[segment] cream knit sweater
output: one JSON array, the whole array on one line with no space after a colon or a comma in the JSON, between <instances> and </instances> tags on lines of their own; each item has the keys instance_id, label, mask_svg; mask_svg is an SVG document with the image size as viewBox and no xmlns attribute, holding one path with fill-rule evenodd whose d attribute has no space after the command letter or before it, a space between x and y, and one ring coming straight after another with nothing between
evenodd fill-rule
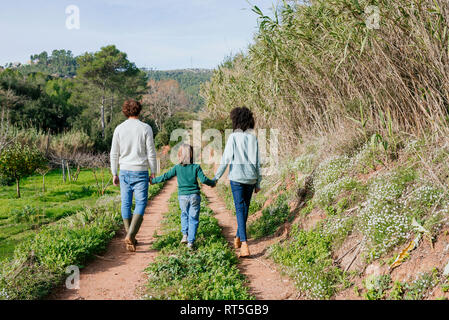
<instances>
[{"instance_id":1,"label":"cream knit sweater","mask_svg":"<svg viewBox=\"0 0 449 320\"><path fill-rule=\"evenodd\" d=\"M128 119L116 127L113 136L112 145L110 155L111 172L115 176L117 175L118 165L120 165L120 170L137 171L148 171L149 167L152 173L156 173L157 168L156 151L154 143L152 128L147 124L144 123L137 119Z\"/></svg>"}]
</instances>

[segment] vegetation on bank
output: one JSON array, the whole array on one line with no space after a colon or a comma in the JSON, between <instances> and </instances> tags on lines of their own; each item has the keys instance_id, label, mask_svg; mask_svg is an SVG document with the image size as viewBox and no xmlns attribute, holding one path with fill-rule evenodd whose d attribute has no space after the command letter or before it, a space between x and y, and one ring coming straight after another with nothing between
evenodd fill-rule
<instances>
[{"instance_id":1,"label":"vegetation on bank","mask_svg":"<svg viewBox=\"0 0 449 320\"><path fill-rule=\"evenodd\" d=\"M154 262L150 264L146 270L148 278L144 294L144 299L169 299L192 300L240 300L253 299L245 285L245 280L237 268L238 259L222 234L218 221L213 216L213 211L207 207L207 201L204 195L201 203L200 220L194 251L190 251L184 244L179 244L182 237L180 230L180 211L177 199L177 193L174 193L170 199L169 210L164 219L164 235L158 235L153 245L154 248L160 251Z\"/></svg>"},{"instance_id":2,"label":"vegetation on bank","mask_svg":"<svg viewBox=\"0 0 449 320\"><path fill-rule=\"evenodd\" d=\"M449 4L442 0L359 1L345 0L317 0L304 3L282 1L271 18L255 6L253 11L259 15L259 30L247 53L237 54L220 65L202 91L211 120L219 126L229 117L229 111L235 106L247 106L254 112L258 128L280 129L279 142L280 157L276 173L263 179L262 191L270 202L249 226L250 236L256 238L271 234L291 219L295 221L285 241L271 247L271 256L295 281L305 298L331 298L355 282L369 264L395 260L398 251L419 235L425 240L435 242L448 225L449 177L447 138L448 96L449 35L447 31ZM424 298L437 286L447 286L447 278L441 274L448 261L442 261L435 266L438 281L416 280L414 284L397 284L394 271L391 282L384 276L361 290L366 298L391 298L390 293L399 298ZM351 241L357 241L350 255L350 262L342 262L340 249ZM369 6L379 9L378 20ZM289 203L296 203L299 213L290 208ZM230 191L226 190L225 199L232 199ZM378 21L380 26L373 28L372 23ZM355 270L355 275L346 271ZM358 266L352 264L356 259Z\"/></svg>"},{"instance_id":3,"label":"vegetation on bank","mask_svg":"<svg viewBox=\"0 0 449 320\"><path fill-rule=\"evenodd\" d=\"M285 150L296 150L298 143L306 141L308 137L321 136L338 132L348 133L360 124L364 135L376 131L386 137L391 130L412 133L422 133L429 130L440 131L447 125L448 88L449 36L447 31L449 3L444 0L390 0L382 1L360 0L316 0L304 3L285 1L279 4L272 18L254 6L254 12L259 15L259 29L246 54L237 54L216 69L211 80L203 89L207 109L212 118L226 118L233 107L244 105L253 110L260 128L277 128L283 130L280 138ZM368 6L376 6L380 15L375 16ZM384 125L390 119L391 126ZM378 21L379 27L371 25Z\"/></svg>"},{"instance_id":4,"label":"vegetation on bank","mask_svg":"<svg viewBox=\"0 0 449 320\"><path fill-rule=\"evenodd\" d=\"M449 228L449 195L443 181L447 180L449 151L446 146L432 144L425 140L404 140L404 147L398 151L397 160L389 159L386 164L382 144L371 146L371 142L347 153L329 155L326 149L320 149L319 144L300 155L285 162L277 175L264 177L261 191L271 203L248 226L250 238L258 238L272 234L287 222L295 220L285 240L272 246L268 255L294 280L303 296L310 299L328 299L354 285L354 281L367 266L375 262L391 265L398 255L397 251L420 234L422 241L435 243L443 230ZM432 270L421 270L423 275L430 272L434 275L421 280L418 275L409 282L394 281L394 273L389 279L381 278L374 281L363 288L353 288L363 297L369 299L425 299L436 286L447 289L449 279L442 274L447 261L442 261ZM348 253L351 257L358 258L361 264L354 269L347 261L342 265L341 247L351 238L357 241L354 251ZM306 180L312 178L310 197L298 199L298 191L305 188ZM323 216L314 224L305 228L312 211ZM221 186L220 191L225 199L233 200L229 188ZM295 212L287 204L302 200L299 212ZM293 180L284 179L289 175ZM377 163L374 169L370 165Z\"/></svg>"}]
</instances>

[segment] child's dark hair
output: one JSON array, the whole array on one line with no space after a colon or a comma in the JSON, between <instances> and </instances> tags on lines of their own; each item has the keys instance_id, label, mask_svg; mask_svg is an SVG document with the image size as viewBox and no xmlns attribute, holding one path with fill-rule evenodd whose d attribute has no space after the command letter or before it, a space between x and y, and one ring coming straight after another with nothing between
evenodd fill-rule
<instances>
[{"instance_id":1,"label":"child's dark hair","mask_svg":"<svg viewBox=\"0 0 449 320\"><path fill-rule=\"evenodd\" d=\"M248 129L254 129L255 125L255 122L252 111L250 110L246 107L237 107L233 109L232 109L230 113L230 117L232 122L233 128L234 131L239 129L243 131L245 131Z\"/></svg>"}]
</instances>

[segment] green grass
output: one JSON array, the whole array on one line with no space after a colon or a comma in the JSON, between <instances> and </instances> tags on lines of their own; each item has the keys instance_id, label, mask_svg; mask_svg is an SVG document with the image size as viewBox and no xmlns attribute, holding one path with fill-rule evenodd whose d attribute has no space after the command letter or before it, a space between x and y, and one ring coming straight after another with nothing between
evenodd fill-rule
<instances>
[{"instance_id":1,"label":"green grass","mask_svg":"<svg viewBox=\"0 0 449 320\"><path fill-rule=\"evenodd\" d=\"M120 194L119 188L112 185L107 189L104 196L99 197L96 186L96 182L91 170L82 170L77 181L63 183L61 170L50 171L46 176L46 193L42 192L42 176L36 175L23 179L21 183L22 197L18 199L16 195L15 186L0 186L0 261L11 258L15 248L18 244L35 236L42 227L82 211L87 207L92 207L103 198ZM149 186L149 198L153 197L163 188L163 184Z\"/></svg>"},{"instance_id":2,"label":"green grass","mask_svg":"<svg viewBox=\"0 0 449 320\"><path fill-rule=\"evenodd\" d=\"M290 214L290 210L287 202L287 198L285 194L279 195L273 203L262 211L262 216L258 219L252 223L248 225L248 232L249 236L255 239L274 234L279 227L288 220Z\"/></svg>"},{"instance_id":3,"label":"green grass","mask_svg":"<svg viewBox=\"0 0 449 320\"><path fill-rule=\"evenodd\" d=\"M77 182L69 182L63 183L62 178L61 170L55 170L48 173L45 178L46 192L42 193L42 176L36 175L26 178L21 181L21 191L22 197L17 200L15 186L4 186L0 187L0 261L11 257L16 246L23 241L32 238L42 226L74 214L85 207L94 205L98 198L98 196L95 191L95 181L91 171L87 170L81 171ZM107 195L118 194L118 188L110 187L106 193Z\"/></svg>"},{"instance_id":4,"label":"green grass","mask_svg":"<svg viewBox=\"0 0 449 320\"><path fill-rule=\"evenodd\" d=\"M81 208L72 214L47 225L41 225L37 231L22 231L30 227L29 215L39 215L44 210L25 208L28 215L15 214L6 220L14 219L21 222L2 229L3 231L7 230L11 235L1 242L4 247L10 248L11 252L9 259L4 259L0 264L0 299L40 299L48 295L55 286L63 281L66 276L65 269L72 264L81 268L97 254L103 252L115 233L122 224L120 209L120 197L118 193L118 188L111 188L110 195L80 197L74 201L86 200ZM163 184L149 186L149 199L153 198L163 188ZM64 197L64 189L68 186L60 186L58 192L49 187L49 193L58 194ZM70 209L70 203L64 206Z\"/></svg>"},{"instance_id":5,"label":"green grass","mask_svg":"<svg viewBox=\"0 0 449 320\"><path fill-rule=\"evenodd\" d=\"M235 216L235 207L231 188L230 184L217 184L217 190L219 194L225 202L225 206L228 210L232 211ZM263 189L258 194L253 193L248 214L251 215L261 210L263 206L266 199L264 195Z\"/></svg>"},{"instance_id":6,"label":"green grass","mask_svg":"<svg viewBox=\"0 0 449 320\"><path fill-rule=\"evenodd\" d=\"M55 286L64 280L66 266L75 265L81 268L96 254L103 252L121 224L121 218L118 203L114 197L109 200L110 205L106 207L98 207L94 209L86 209L73 216L65 218L52 225L44 226L35 236L20 243L14 250L14 258L4 262L0 265L0 299L41 299L48 295Z\"/></svg>"},{"instance_id":7,"label":"green grass","mask_svg":"<svg viewBox=\"0 0 449 320\"><path fill-rule=\"evenodd\" d=\"M160 251L155 261L146 268L148 279L144 299L163 299L198 300L240 300L253 299L245 285L245 277L239 273L237 266L238 261L221 232L217 219L213 217L213 211L207 207L204 196L201 205L200 222L194 251L189 251L186 246L179 244L182 236L180 229L180 211L177 201L177 196L176 192L170 199L170 208L164 219L164 235L157 237L157 241L152 246Z\"/></svg>"},{"instance_id":8,"label":"green grass","mask_svg":"<svg viewBox=\"0 0 449 320\"><path fill-rule=\"evenodd\" d=\"M15 186L4 186L0 187L0 261L11 257L16 246L23 241L32 238L42 226L72 215L88 206L94 206L99 197L96 192L95 184L95 180L90 170L82 170L77 181L63 183L61 170L53 170L47 174L45 179L46 193L42 192L42 176L38 175L34 175L24 179L21 182L21 193L22 197L18 199L16 196ZM105 195L115 195L119 193L119 189L114 187L109 187Z\"/></svg>"},{"instance_id":9,"label":"green grass","mask_svg":"<svg viewBox=\"0 0 449 320\"><path fill-rule=\"evenodd\" d=\"M305 231L300 229L298 225L293 225L290 236L286 242L276 244L270 248L270 257L277 263L281 265L282 270L295 280L298 289L310 299L330 299L338 290L341 285L347 284L345 278L344 272L333 264L332 253L332 237L324 235L318 230Z\"/></svg>"}]
</instances>

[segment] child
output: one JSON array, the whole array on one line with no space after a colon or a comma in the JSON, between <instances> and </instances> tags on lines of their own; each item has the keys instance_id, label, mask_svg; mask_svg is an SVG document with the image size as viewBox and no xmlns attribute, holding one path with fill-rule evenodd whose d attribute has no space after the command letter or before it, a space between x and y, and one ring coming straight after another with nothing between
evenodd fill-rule
<instances>
[{"instance_id":1,"label":"child","mask_svg":"<svg viewBox=\"0 0 449 320\"><path fill-rule=\"evenodd\" d=\"M201 198L200 193L200 188L197 179L199 178L201 182L212 187L215 187L216 181L210 179L205 176L199 164L193 164L193 147L187 144L182 144L178 152L178 158L179 164L176 165L164 174L158 177L150 179L150 184L160 183L168 180L177 175L178 187L178 196L181 212L181 229L183 236L181 243L187 243L188 249L193 249L194 242L196 238L196 234L198 227Z\"/></svg>"}]
</instances>

